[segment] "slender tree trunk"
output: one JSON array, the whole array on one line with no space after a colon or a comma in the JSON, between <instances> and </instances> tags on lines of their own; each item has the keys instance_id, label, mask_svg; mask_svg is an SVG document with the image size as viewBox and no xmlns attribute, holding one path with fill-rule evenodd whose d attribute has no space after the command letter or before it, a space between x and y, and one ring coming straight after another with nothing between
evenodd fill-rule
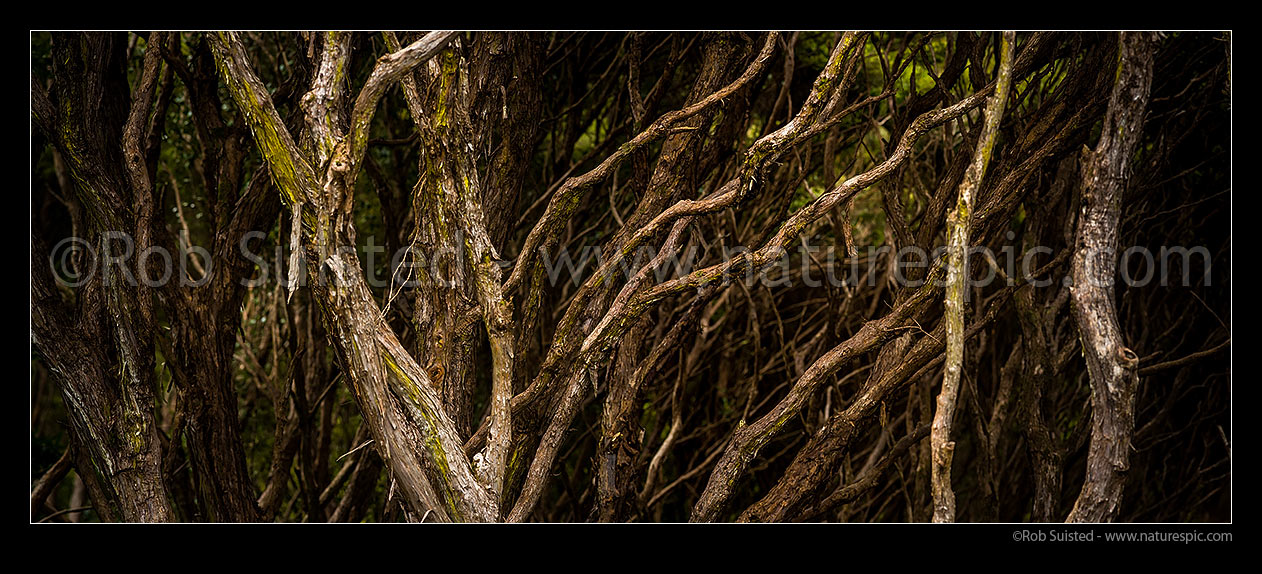
<instances>
[{"instance_id":1,"label":"slender tree trunk","mask_svg":"<svg viewBox=\"0 0 1262 574\"><path fill-rule=\"evenodd\" d=\"M956 513L954 492L950 484L952 463L955 443L950 439L959 381L964 364L964 296L968 288L969 228L974 200L984 177L1007 101L1013 66L1014 32L1005 32L1001 44L997 87L985 107L985 125L979 138L973 158L960 189L957 205L949 214L947 280L944 318L947 333L946 362L942 387L939 393L931 433L932 463L931 475L934 505L933 522L954 522Z\"/></svg>"},{"instance_id":2,"label":"slender tree trunk","mask_svg":"<svg viewBox=\"0 0 1262 574\"><path fill-rule=\"evenodd\" d=\"M1072 269L1071 300L1092 387L1092 429L1085 482L1069 516L1069 522L1108 522L1118 513L1129 465L1139 358L1127 345L1117 317L1114 293L1117 260L1118 228L1132 158L1142 135L1154 65L1154 39L1151 33L1123 33L1119 36L1117 74L1098 145L1083 164L1082 179L1083 207L1079 220Z\"/></svg>"}]
</instances>

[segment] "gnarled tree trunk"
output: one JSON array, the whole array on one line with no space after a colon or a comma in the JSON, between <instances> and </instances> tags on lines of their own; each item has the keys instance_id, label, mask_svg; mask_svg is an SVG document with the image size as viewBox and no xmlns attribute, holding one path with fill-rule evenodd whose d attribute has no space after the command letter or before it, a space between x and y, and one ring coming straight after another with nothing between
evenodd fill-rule
<instances>
[{"instance_id":1,"label":"gnarled tree trunk","mask_svg":"<svg viewBox=\"0 0 1262 574\"><path fill-rule=\"evenodd\" d=\"M1082 165L1083 208L1079 217L1072 271L1071 301L1092 386L1092 430L1085 482L1068 520L1072 522L1105 522L1117 515L1129 467L1139 356L1126 345L1117 315L1114 292L1118 255L1118 228L1133 155L1142 136L1154 66L1153 40L1151 32L1120 33L1117 52L1117 73L1098 145Z\"/></svg>"}]
</instances>

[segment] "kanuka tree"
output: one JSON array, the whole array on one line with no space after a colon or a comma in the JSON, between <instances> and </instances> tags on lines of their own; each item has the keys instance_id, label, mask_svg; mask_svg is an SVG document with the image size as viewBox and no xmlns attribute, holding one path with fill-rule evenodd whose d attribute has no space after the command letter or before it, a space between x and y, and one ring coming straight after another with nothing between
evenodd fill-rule
<instances>
[{"instance_id":1,"label":"kanuka tree","mask_svg":"<svg viewBox=\"0 0 1262 574\"><path fill-rule=\"evenodd\" d=\"M1156 520L1221 519L1229 506L1229 228L1229 96L1229 37L1214 34L1096 33L541 33L414 33L33 33L31 295L33 452L32 519L152 521L435 521ZM1131 245L1159 253L1145 262L1124 254ZM179 254L179 269L163 268L158 252ZM1169 456L1194 457L1197 465L1169 465ZM64 257L62 236L80 239ZM1164 247L1187 246L1171 261Z\"/></svg>"}]
</instances>

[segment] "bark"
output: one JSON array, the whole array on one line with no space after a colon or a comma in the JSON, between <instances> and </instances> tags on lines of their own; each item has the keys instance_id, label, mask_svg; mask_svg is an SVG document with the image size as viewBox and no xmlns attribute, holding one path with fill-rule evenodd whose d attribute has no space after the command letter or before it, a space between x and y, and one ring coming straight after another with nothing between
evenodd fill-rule
<instances>
[{"instance_id":1,"label":"bark","mask_svg":"<svg viewBox=\"0 0 1262 574\"><path fill-rule=\"evenodd\" d=\"M479 175L470 152L478 139L470 109L470 74L457 42L445 52L434 74L436 82L430 89L432 116L428 114L412 77L403 78L405 96L423 142L422 177L416 197L430 197L429 205L416 205L418 237L423 229L427 240L458 255L451 268L451 277L460 277L463 281L438 284L445 278L431 277L427 285L433 296L476 301L489 342L491 359L491 393L488 411L489 438L485 451L475 454L475 471L480 479L503 503L505 494L504 485L509 448L512 443L511 403L515 357L511 310L503 292L499 257L488 232ZM465 335L463 362L446 361L448 379L457 378L456 392L444 395L453 412L469 413L473 374L468 356L472 346L462 325L468 323L461 308L429 304L421 308L424 313L442 312L441 319L447 323L449 335ZM435 228L426 224L435 221L445 225ZM467 432L468 423L459 427Z\"/></svg>"},{"instance_id":2,"label":"bark","mask_svg":"<svg viewBox=\"0 0 1262 574\"><path fill-rule=\"evenodd\" d=\"M1071 297L1073 314L1080 335L1092 389L1092 429L1085 482L1068 518L1070 522L1109 522L1118 512L1126 483L1135 420L1134 406L1139 356L1127 346L1118 318L1113 287L1116 270L1119 220L1132 161L1143 131L1154 66L1154 39L1151 33L1120 33L1117 52L1117 74L1098 145L1084 162L1082 174L1083 205L1078 225L1072 269L1073 282Z\"/></svg>"},{"instance_id":3,"label":"bark","mask_svg":"<svg viewBox=\"0 0 1262 574\"><path fill-rule=\"evenodd\" d=\"M32 237L32 339L55 376L70 414L73 434L84 449L78 467L94 485L93 505L100 509L117 505L122 519L130 521L167 521L173 518L162 478L162 452L154 413L153 362L153 294L137 281L148 275L134 255L119 263L99 262L101 269L73 291L73 303L67 305L50 272L44 241ZM121 34L54 35L56 105L38 84L32 88L34 122L63 155L75 193L87 216L85 233L101 254L136 255L152 245L153 205L151 178L143 150L159 74L157 49L146 55L144 69L134 101L129 95L122 65L126 43ZM132 237L130 254L116 234ZM160 43L159 35L153 34L153 44Z\"/></svg>"},{"instance_id":4,"label":"bark","mask_svg":"<svg viewBox=\"0 0 1262 574\"><path fill-rule=\"evenodd\" d=\"M538 33L482 33L475 39L469 64L473 87L471 116L487 126L475 132L479 140L474 148L483 149L487 147L485 140L494 138L497 150L490 160L486 180L481 190L487 232L495 249L502 252L519 216L518 202L533 154L540 140L543 103L542 63L545 40Z\"/></svg>"},{"instance_id":5,"label":"bark","mask_svg":"<svg viewBox=\"0 0 1262 574\"><path fill-rule=\"evenodd\" d=\"M1043 412L1042 401L1044 395L1054 382L1055 367L1052 352L1054 348L1048 338L1041 307L1035 305L1032 288L1023 288L1013 297L1022 330L1023 344L1020 384L1018 392L1018 411L1024 420L1021 431L1027 442L1027 450L1033 466L1034 497L1031 518L1036 522L1053 522L1059 519L1058 509L1062 486L1063 463L1061 450Z\"/></svg>"},{"instance_id":6,"label":"bark","mask_svg":"<svg viewBox=\"0 0 1262 574\"><path fill-rule=\"evenodd\" d=\"M645 373L638 369L640 332L633 328L625 337L617 353L617 368L610 378L601 421L602 440L596 455L602 470L597 474L599 521L612 521L626 515L626 499L635 492L631 482L636 475L635 460L638 456L641 436L636 419L639 394ZM706 110L681 122L680 128L687 130L664 138L662 149L649 181L639 202L604 252L621 252L626 241L641 227L663 209L697 186L697 180L709 175L688 159L698 157L703 141L696 131L713 123L717 110ZM701 69L690 92L687 105L696 104L734 79L740 63L746 56L731 35L714 35L704 49ZM601 311L609 306L608 300L594 304Z\"/></svg>"},{"instance_id":7,"label":"bark","mask_svg":"<svg viewBox=\"0 0 1262 574\"><path fill-rule=\"evenodd\" d=\"M350 218L353 199L351 188L364 153L372 114L385 88L441 50L456 34L436 31L380 60L356 98L349 126L339 126L327 110L307 109L309 123L333 123L330 131L311 130L334 141L314 142L312 148L332 154L322 163L302 153L276 113L271 98L251 68L243 48L234 34L220 33L211 38L218 68L235 102L242 109L286 205L299 204L302 246L311 278L313 296L320 302L328 336L377 446L411 513L419 516L431 511L439 520L493 521L499 513L490 492L476 480L458 435L427 372L408 354L386 321L364 279L356 253L339 247L356 244ZM329 82L341 81L336 75L317 79L311 93L331 94ZM325 43L337 45L332 36ZM324 97L310 98L317 103Z\"/></svg>"},{"instance_id":8,"label":"bark","mask_svg":"<svg viewBox=\"0 0 1262 574\"><path fill-rule=\"evenodd\" d=\"M949 213L945 313L947 344L945 371L942 386L938 396L931 436L932 462L931 474L934 505L933 522L955 522L955 493L951 487L951 470L955 443L950 438L959 381L964 364L963 332L964 298L968 274L969 221L973 214L974 196L982 183L1005 108L1012 77L1014 32L1005 32L1001 43L997 87L985 107L985 123L970 165L960 189L956 208Z\"/></svg>"}]
</instances>

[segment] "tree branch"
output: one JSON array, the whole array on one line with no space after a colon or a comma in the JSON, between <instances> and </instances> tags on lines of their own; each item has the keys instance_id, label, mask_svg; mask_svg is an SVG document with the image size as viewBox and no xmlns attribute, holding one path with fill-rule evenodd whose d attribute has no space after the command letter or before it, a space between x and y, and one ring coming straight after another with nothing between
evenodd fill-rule
<instances>
[{"instance_id":1,"label":"tree branch","mask_svg":"<svg viewBox=\"0 0 1262 574\"><path fill-rule=\"evenodd\" d=\"M954 444L950 437L960 376L964 365L964 298L968 273L969 222L973 211L974 196L980 187L987 168L1005 107L1011 82L1013 65L1012 51L1016 32L1004 32L1000 47L997 87L985 107L985 123L971 162L960 188L956 208L949 213L948 224L947 275L945 309L945 320L947 331L947 351L943 382L938 396L931 439L932 457L932 484L934 504L933 522L955 522L955 497L950 483Z\"/></svg>"}]
</instances>

